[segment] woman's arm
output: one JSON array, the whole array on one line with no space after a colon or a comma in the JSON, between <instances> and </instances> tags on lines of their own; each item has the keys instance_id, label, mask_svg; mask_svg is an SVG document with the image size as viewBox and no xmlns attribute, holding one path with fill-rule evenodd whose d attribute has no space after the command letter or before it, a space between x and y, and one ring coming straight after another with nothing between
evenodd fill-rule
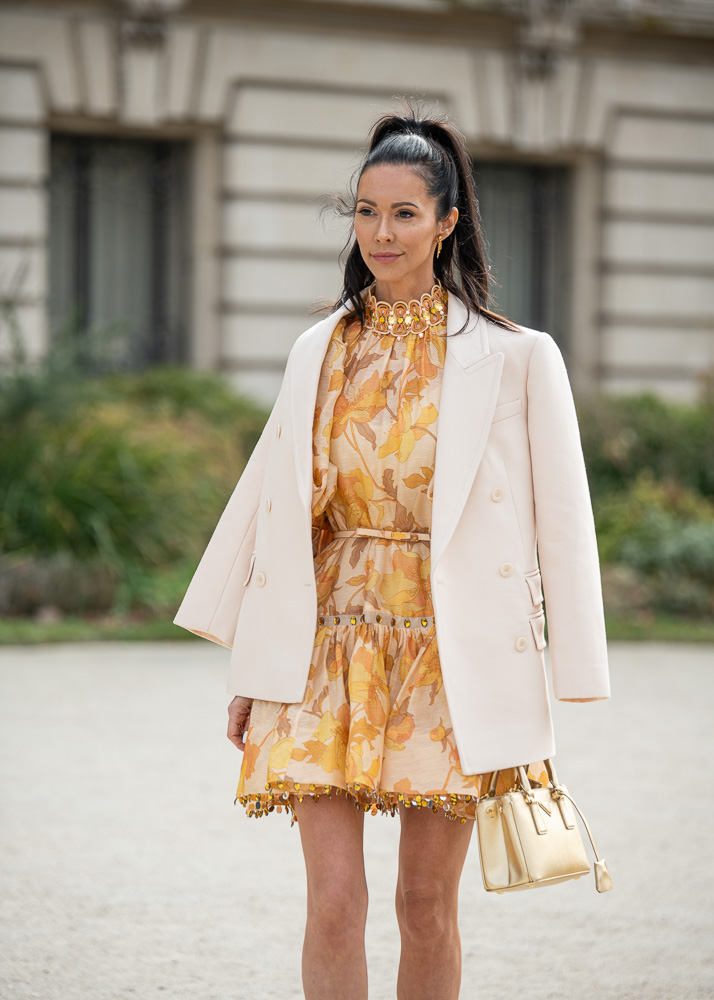
<instances>
[{"instance_id":1,"label":"woman's arm","mask_svg":"<svg viewBox=\"0 0 714 1000\"><path fill-rule=\"evenodd\" d=\"M275 426L278 405L276 401L260 437L216 526L174 619L174 623L194 633L231 649L244 593L243 582L247 573L255 541L257 525L257 514L269 449Z\"/></svg>"},{"instance_id":2,"label":"woman's arm","mask_svg":"<svg viewBox=\"0 0 714 1000\"><path fill-rule=\"evenodd\" d=\"M530 357L527 380L528 429L532 468L538 554L547 613L550 656L555 698L564 701L600 700L610 696L606 637L600 568L593 513L574 400L564 360L558 346L548 333L540 331Z\"/></svg>"}]
</instances>

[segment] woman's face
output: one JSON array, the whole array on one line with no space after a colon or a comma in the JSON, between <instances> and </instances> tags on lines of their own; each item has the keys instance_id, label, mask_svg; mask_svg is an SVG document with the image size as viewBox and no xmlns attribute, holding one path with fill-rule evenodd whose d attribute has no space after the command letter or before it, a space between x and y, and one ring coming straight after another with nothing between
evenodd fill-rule
<instances>
[{"instance_id":1,"label":"woman's face","mask_svg":"<svg viewBox=\"0 0 714 1000\"><path fill-rule=\"evenodd\" d=\"M359 180L354 224L355 234L364 261L377 280L378 297L392 289L396 291L408 290L410 296L417 297L424 291L430 290L433 280L434 253L439 236L445 237L454 229L459 211L454 207L444 221L436 220L436 200L428 194L424 180L408 166L383 164L367 168Z\"/></svg>"}]
</instances>

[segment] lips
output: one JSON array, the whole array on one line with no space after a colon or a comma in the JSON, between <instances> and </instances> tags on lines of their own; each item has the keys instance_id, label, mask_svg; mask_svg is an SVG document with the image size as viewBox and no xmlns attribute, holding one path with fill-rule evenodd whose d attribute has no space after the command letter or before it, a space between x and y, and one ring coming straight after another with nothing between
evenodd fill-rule
<instances>
[{"instance_id":1,"label":"lips","mask_svg":"<svg viewBox=\"0 0 714 1000\"><path fill-rule=\"evenodd\" d=\"M403 255L401 254L385 252L381 253L373 253L372 255L373 259L379 262L388 263L397 259Z\"/></svg>"}]
</instances>

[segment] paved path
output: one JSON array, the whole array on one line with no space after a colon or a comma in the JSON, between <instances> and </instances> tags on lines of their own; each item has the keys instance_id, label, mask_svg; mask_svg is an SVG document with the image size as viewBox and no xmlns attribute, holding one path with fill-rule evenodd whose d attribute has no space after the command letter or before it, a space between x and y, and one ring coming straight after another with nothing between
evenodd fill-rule
<instances>
[{"instance_id":1,"label":"paved path","mask_svg":"<svg viewBox=\"0 0 714 1000\"><path fill-rule=\"evenodd\" d=\"M241 757L224 738L228 652L207 642L74 644L0 649L2 760L0 780L3 945L0 961L0 997L18 1000L293 1000L302 997L299 972L304 915L303 868L298 829L283 814L248 820L233 799ZM555 706L561 776L589 818L616 885L614 893L597 895L591 878L525 894L491 897L482 890L474 837L461 886L464 1000L709 1000L714 996L712 814L714 646L612 643L613 700L603 704ZM370 908L367 938L372 1000L394 1000L398 941L392 903L399 824L395 817L366 816L366 837Z\"/></svg>"}]
</instances>

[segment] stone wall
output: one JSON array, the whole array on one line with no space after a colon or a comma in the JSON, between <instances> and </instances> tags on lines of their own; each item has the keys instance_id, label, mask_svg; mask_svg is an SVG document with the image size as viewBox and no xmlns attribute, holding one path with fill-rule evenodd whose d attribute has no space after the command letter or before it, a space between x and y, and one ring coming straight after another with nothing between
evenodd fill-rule
<instances>
[{"instance_id":1,"label":"stone wall","mask_svg":"<svg viewBox=\"0 0 714 1000\"><path fill-rule=\"evenodd\" d=\"M569 367L576 386L599 384L614 391L652 387L672 397L692 398L703 370L714 364L714 79L711 39L628 28L630 36L582 31L539 72L524 56L523 40L515 20L473 10L463 32L449 29L448 13L439 10L438 31L423 31L428 3L408 35L394 18L379 31L367 17L333 25L312 14L302 22L271 19L269 1L243 21L232 4L194 4L163 17L118 16L116 5L0 5L0 291L15 302L25 335L36 355L46 346L47 143L52 129L119 135L186 138L193 143L192 254L193 267L192 362L200 367L221 367L242 388L269 402L277 391L286 355L296 336L314 320L309 311L316 302L339 294L340 278L336 257L346 235L343 222L318 220L319 196L344 188L371 120L399 94L417 93L453 111L476 157L570 165L574 175L572 247L573 279Z\"/></svg>"}]
</instances>

